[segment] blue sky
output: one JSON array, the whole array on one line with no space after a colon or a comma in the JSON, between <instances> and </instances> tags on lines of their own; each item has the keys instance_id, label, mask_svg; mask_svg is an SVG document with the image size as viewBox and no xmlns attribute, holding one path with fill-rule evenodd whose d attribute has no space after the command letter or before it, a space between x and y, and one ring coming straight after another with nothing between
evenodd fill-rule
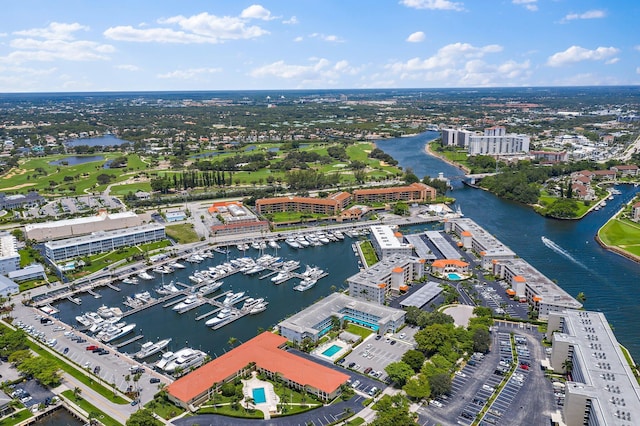
<instances>
[{"instance_id":1,"label":"blue sky","mask_svg":"<svg viewBox=\"0 0 640 426\"><path fill-rule=\"evenodd\" d=\"M640 2L634 0L274 0L267 1L211 0L206 1L132 0L87 1L83 0L23 0L4 5L0 21L0 92L289 89L410 88L599 85L640 84L640 32L635 21L640 15Z\"/></svg>"}]
</instances>

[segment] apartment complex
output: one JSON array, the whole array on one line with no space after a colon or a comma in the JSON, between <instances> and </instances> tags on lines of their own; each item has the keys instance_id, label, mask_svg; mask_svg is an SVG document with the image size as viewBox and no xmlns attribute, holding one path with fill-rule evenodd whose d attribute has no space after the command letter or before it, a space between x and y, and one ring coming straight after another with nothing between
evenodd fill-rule
<instances>
[{"instance_id":1,"label":"apartment complex","mask_svg":"<svg viewBox=\"0 0 640 426\"><path fill-rule=\"evenodd\" d=\"M468 218L455 218L445 220L445 231L454 233L459 237L464 248L472 250L481 257L481 266L485 269L491 269L493 266L493 261L512 259L517 256L510 248L506 246L472 220Z\"/></svg>"},{"instance_id":2,"label":"apartment complex","mask_svg":"<svg viewBox=\"0 0 640 426\"><path fill-rule=\"evenodd\" d=\"M121 247L127 247L166 239L165 229L164 226L157 224L149 224L131 228L127 228L110 231L100 231L84 236L54 241L50 241L44 244L45 251L45 255L51 262L55 263L66 260L115 250Z\"/></svg>"},{"instance_id":3,"label":"apartment complex","mask_svg":"<svg viewBox=\"0 0 640 426\"><path fill-rule=\"evenodd\" d=\"M283 212L291 211L298 212L303 212L328 215L333 216L337 215L341 209L339 200L328 198L318 198L306 197L290 196L288 197L264 198L256 201L256 211L260 214Z\"/></svg>"},{"instance_id":4,"label":"apartment complex","mask_svg":"<svg viewBox=\"0 0 640 426\"><path fill-rule=\"evenodd\" d=\"M399 254L409 256L413 254L414 245L404 242L402 234L393 230L391 226L383 225L376 225L371 227L371 243L379 259L383 259L393 254Z\"/></svg>"},{"instance_id":5,"label":"apartment complex","mask_svg":"<svg viewBox=\"0 0 640 426\"><path fill-rule=\"evenodd\" d=\"M399 292L408 290L407 283L421 278L425 273L425 260L400 254L392 254L368 268L355 274L347 279L347 283L349 286L349 295L357 299L382 305L384 304L388 296L393 293L398 294Z\"/></svg>"},{"instance_id":6,"label":"apartment complex","mask_svg":"<svg viewBox=\"0 0 640 426\"><path fill-rule=\"evenodd\" d=\"M407 186L366 189L361 189L353 191L353 201L357 203L393 202L399 201L414 202L422 202L434 200L436 196L436 189L422 183L417 182Z\"/></svg>"},{"instance_id":7,"label":"apartment complex","mask_svg":"<svg viewBox=\"0 0 640 426\"><path fill-rule=\"evenodd\" d=\"M0 275L8 275L9 273L20 269L20 256L17 247L17 241L15 237L8 233L0 234Z\"/></svg>"},{"instance_id":8,"label":"apartment complex","mask_svg":"<svg viewBox=\"0 0 640 426\"><path fill-rule=\"evenodd\" d=\"M335 292L300 312L284 320L278 324L280 334L289 340L299 344L306 338L316 343L324 335L331 330L333 318L338 318L341 322L348 321L371 329L382 335L388 332L396 332L405 322L405 312L400 309L392 308L375 303L368 302L340 293Z\"/></svg>"},{"instance_id":9,"label":"apartment complex","mask_svg":"<svg viewBox=\"0 0 640 426\"><path fill-rule=\"evenodd\" d=\"M442 146L454 146L466 148L469 155L508 155L528 153L530 144L530 137L526 135L507 134L504 126L496 126L485 129L482 135L476 133L471 131L460 129L442 129Z\"/></svg>"},{"instance_id":10,"label":"apartment complex","mask_svg":"<svg viewBox=\"0 0 640 426\"><path fill-rule=\"evenodd\" d=\"M493 275L505 280L511 287L509 293L522 301L526 301L529 305L538 311L538 318L545 321L551 313L561 312L567 309L580 309L582 305L559 286L521 258L513 258L493 262Z\"/></svg>"},{"instance_id":11,"label":"apartment complex","mask_svg":"<svg viewBox=\"0 0 640 426\"><path fill-rule=\"evenodd\" d=\"M229 235L246 233L265 232L269 230L269 223L263 220L259 220L255 214L240 202L234 201L228 202L218 202L213 204L208 210L212 217L213 223L211 227L213 235Z\"/></svg>"},{"instance_id":12,"label":"apartment complex","mask_svg":"<svg viewBox=\"0 0 640 426\"><path fill-rule=\"evenodd\" d=\"M549 314L547 338L552 341L551 366L555 372L562 373L569 369L570 378L565 387L565 400L562 409L563 421L567 426L590 425L631 425L640 423L640 387L604 314L597 312L568 309L564 311Z\"/></svg>"}]
</instances>

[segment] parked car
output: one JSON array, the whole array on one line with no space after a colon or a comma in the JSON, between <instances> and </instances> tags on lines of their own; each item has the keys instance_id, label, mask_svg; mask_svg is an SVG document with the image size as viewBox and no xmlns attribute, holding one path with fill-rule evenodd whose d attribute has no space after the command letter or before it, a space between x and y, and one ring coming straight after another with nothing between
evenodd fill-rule
<instances>
[{"instance_id":1,"label":"parked car","mask_svg":"<svg viewBox=\"0 0 640 426\"><path fill-rule=\"evenodd\" d=\"M160 381L160 379L155 377L151 377L153 378L150 378L150 383L152 384L159 383Z\"/></svg>"},{"instance_id":2,"label":"parked car","mask_svg":"<svg viewBox=\"0 0 640 426\"><path fill-rule=\"evenodd\" d=\"M86 347L86 350L88 350L92 351L98 349L98 346L94 345L90 345Z\"/></svg>"}]
</instances>

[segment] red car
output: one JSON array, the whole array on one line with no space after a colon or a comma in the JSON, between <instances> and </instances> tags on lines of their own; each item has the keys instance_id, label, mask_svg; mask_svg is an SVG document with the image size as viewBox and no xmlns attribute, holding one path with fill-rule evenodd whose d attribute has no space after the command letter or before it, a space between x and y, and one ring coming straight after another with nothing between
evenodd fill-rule
<instances>
[{"instance_id":1,"label":"red car","mask_svg":"<svg viewBox=\"0 0 640 426\"><path fill-rule=\"evenodd\" d=\"M94 345L90 345L86 347L86 350L90 350L92 351L98 349L98 346Z\"/></svg>"}]
</instances>

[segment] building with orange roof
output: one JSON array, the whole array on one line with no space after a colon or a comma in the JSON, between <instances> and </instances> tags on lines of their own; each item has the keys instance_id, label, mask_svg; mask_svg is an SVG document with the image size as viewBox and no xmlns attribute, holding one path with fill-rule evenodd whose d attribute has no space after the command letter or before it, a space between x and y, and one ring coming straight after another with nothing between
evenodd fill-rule
<instances>
[{"instance_id":1,"label":"building with orange roof","mask_svg":"<svg viewBox=\"0 0 640 426\"><path fill-rule=\"evenodd\" d=\"M348 192L341 191L330 195L328 198L334 200L338 202L338 208L341 210L345 209L348 206L352 199L352 195Z\"/></svg>"},{"instance_id":2,"label":"building with orange roof","mask_svg":"<svg viewBox=\"0 0 640 426\"><path fill-rule=\"evenodd\" d=\"M186 409L191 409L207 401L225 383L246 375L252 371L258 371L273 379L277 377L290 387L308 392L325 401L329 401L340 395L342 386L349 379L348 375L324 366L286 351L287 338L268 332L263 332L254 338L171 383L167 388L167 393L170 400Z\"/></svg>"},{"instance_id":3,"label":"building with orange roof","mask_svg":"<svg viewBox=\"0 0 640 426\"><path fill-rule=\"evenodd\" d=\"M355 190L353 193L353 201L357 203L388 202L404 201L409 202L420 202L431 201L436 198L436 189L422 183L417 182L407 186L382 188L362 189Z\"/></svg>"},{"instance_id":4,"label":"building with orange roof","mask_svg":"<svg viewBox=\"0 0 640 426\"><path fill-rule=\"evenodd\" d=\"M492 267L492 261L496 260L511 259L516 257L516 254L509 248L481 227L471 219L467 218L452 218L445 222L445 231L456 234L460 239L465 249L470 250L480 255L481 261L481 266L489 271Z\"/></svg>"},{"instance_id":5,"label":"building with orange roof","mask_svg":"<svg viewBox=\"0 0 640 426\"><path fill-rule=\"evenodd\" d=\"M398 294L402 291L406 291L407 288L403 286L421 278L425 273L425 262L418 258L395 253L386 257L379 262L355 274L347 279L349 287L349 294L357 299L376 303L383 305L392 294ZM384 287L380 286L381 283L385 283Z\"/></svg>"},{"instance_id":6,"label":"building with orange roof","mask_svg":"<svg viewBox=\"0 0 640 426\"><path fill-rule=\"evenodd\" d=\"M337 215L340 212L343 201L338 199L290 196L286 197L264 198L256 201L256 211L260 214L283 212L303 212L333 216Z\"/></svg>"},{"instance_id":7,"label":"building with orange roof","mask_svg":"<svg viewBox=\"0 0 640 426\"><path fill-rule=\"evenodd\" d=\"M431 265L432 273L435 275L445 276L449 273L455 273L460 275L465 276L469 275L469 264L463 261L456 259L438 259L433 261Z\"/></svg>"},{"instance_id":8,"label":"building with orange roof","mask_svg":"<svg viewBox=\"0 0 640 426\"><path fill-rule=\"evenodd\" d=\"M259 220L257 216L249 209L240 202L236 201L225 201L212 204L208 211L212 218L213 223L211 229L213 235L228 235L248 233L264 232L269 231L269 225L268 221Z\"/></svg>"},{"instance_id":9,"label":"building with orange roof","mask_svg":"<svg viewBox=\"0 0 640 426\"><path fill-rule=\"evenodd\" d=\"M400 254L409 256L413 255L414 249L413 245L404 241L402 233L394 231L392 227L387 225L375 225L371 227L371 243L379 259L383 259L393 254Z\"/></svg>"},{"instance_id":10,"label":"building with orange roof","mask_svg":"<svg viewBox=\"0 0 640 426\"><path fill-rule=\"evenodd\" d=\"M405 322L405 312L400 309L393 308L375 303L367 302L345 294L336 292L320 300L311 306L278 323L281 335L298 344L307 338L316 343L323 336L331 330L333 322L337 318L342 322L351 322L370 329L380 334L397 331ZM387 283L377 283L375 287L388 287Z\"/></svg>"}]
</instances>

